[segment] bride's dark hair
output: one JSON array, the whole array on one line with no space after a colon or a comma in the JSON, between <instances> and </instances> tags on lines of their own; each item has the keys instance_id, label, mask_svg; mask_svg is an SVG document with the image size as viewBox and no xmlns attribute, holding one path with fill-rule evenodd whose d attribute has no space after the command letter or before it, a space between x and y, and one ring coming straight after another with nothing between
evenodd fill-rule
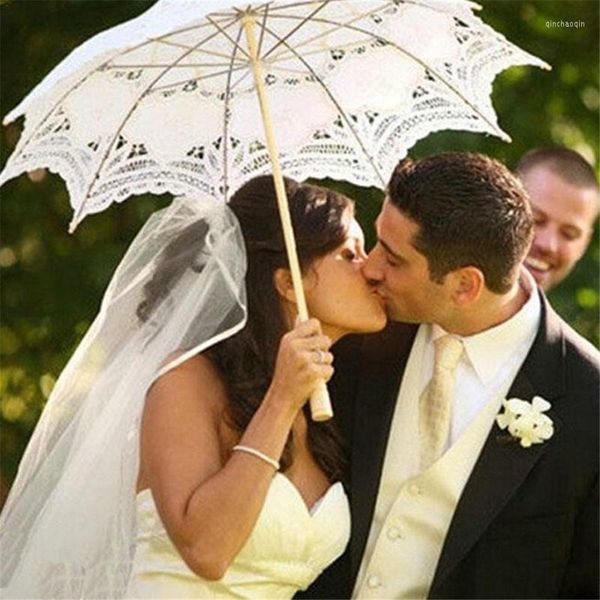
<instances>
[{"instance_id":1,"label":"bride's dark hair","mask_svg":"<svg viewBox=\"0 0 600 600\"><path fill-rule=\"evenodd\" d=\"M227 413L229 424L240 433L245 430L265 395L272 378L280 340L288 328L282 302L274 284L274 274L277 269L288 267L273 179L270 175L256 177L241 187L230 199L229 206L239 220L246 247L248 268L245 280L248 306L248 318L244 329L204 352L219 370L228 390L229 404ZM301 271L306 274L316 261L343 243L347 235L344 214L353 208L353 202L346 197L331 190L308 184L301 184L287 178L284 181L289 204ZM304 409L307 416L308 444L312 455L330 481L341 480L345 459L340 437L332 421L316 422L310 419L308 404ZM171 279L178 276L159 268L146 290L145 298L138 308L138 316L143 320L147 319L152 308L160 300L161 290L168 290ZM205 226L201 224L193 226L173 242L165 252L196 256L199 244L204 244ZM291 465L293 437L291 432L280 460L282 471Z\"/></svg>"},{"instance_id":2,"label":"bride's dark hair","mask_svg":"<svg viewBox=\"0 0 600 600\"><path fill-rule=\"evenodd\" d=\"M207 353L219 369L226 381L230 396L229 416L233 427L240 432L244 431L265 395L272 378L280 340L288 328L281 300L274 284L274 274L277 269L288 267L274 184L272 176L262 176L253 179L239 189L230 199L229 206L239 220L246 245L248 264L246 283L248 306L248 321L243 330L212 348ZM294 231L301 271L305 274L316 261L344 242L347 232L343 219L344 213L352 209L352 202L347 198L331 190L307 184L300 184L286 177L284 181ZM316 461L331 481L341 479L344 461L339 437L332 422L316 423L309 417L307 404L308 445ZM280 461L284 471L290 465L293 437L291 433Z\"/></svg>"}]
</instances>

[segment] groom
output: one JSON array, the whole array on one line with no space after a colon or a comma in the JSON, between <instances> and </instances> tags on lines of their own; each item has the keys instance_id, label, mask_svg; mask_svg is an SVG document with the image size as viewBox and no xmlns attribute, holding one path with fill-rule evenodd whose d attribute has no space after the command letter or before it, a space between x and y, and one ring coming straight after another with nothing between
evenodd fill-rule
<instances>
[{"instance_id":1,"label":"groom","mask_svg":"<svg viewBox=\"0 0 600 600\"><path fill-rule=\"evenodd\" d=\"M532 218L524 189L503 165L482 155L449 153L413 161L400 161L388 186L386 199L376 223L378 242L364 265L364 274L373 282L394 322L381 334L348 340L339 350L333 387L337 415L351 446L352 539L345 555L306 593L307 597L416 598L598 598L598 352L556 315L522 264L532 238ZM502 401L519 398L510 411Z\"/></svg>"}]
</instances>

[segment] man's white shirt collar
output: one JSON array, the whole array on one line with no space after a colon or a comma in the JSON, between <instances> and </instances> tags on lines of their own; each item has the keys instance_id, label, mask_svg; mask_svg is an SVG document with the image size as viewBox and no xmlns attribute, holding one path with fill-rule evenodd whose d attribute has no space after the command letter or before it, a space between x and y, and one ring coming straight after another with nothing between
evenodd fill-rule
<instances>
[{"instance_id":1,"label":"man's white shirt collar","mask_svg":"<svg viewBox=\"0 0 600 600\"><path fill-rule=\"evenodd\" d=\"M537 330L541 313L541 304L535 280L525 268L521 269L520 284L528 295L528 299L518 312L505 321L493 327L479 333L469 336L456 336L463 342L466 355L477 375L484 385L493 379L501 367L521 344L531 337L532 331ZM432 324L431 337L431 342L448 333L437 324Z\"/></svg>"}]
</instances>

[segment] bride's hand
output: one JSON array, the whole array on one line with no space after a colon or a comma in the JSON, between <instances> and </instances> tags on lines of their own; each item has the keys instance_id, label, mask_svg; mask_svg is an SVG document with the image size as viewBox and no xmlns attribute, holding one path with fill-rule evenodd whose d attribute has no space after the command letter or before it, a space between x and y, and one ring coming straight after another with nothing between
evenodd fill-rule
<instances>
[{"instance_id":1,"label":"bride's hand","mask_svg":"<svg viewBox=\"0 0 600 600\"><path fill-rule=\"evenodd\" d=\"M332 377L334 370L332 366L333 356L329 351L332 342L328 337L322 334L320 322L314 318L301 323L282 337L279 348L273 378L268 395L272 401L278 404L283 402L297 412L309 398L321 380L327 381Z\"/></svg>"}]
</instances>

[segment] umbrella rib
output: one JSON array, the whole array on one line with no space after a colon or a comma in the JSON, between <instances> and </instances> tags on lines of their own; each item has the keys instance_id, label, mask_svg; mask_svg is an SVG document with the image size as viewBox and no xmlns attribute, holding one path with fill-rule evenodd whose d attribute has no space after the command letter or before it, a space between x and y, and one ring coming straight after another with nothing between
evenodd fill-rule
<instances>
[{"instance_id":1,"label":"umbrella rib","mask_svg":"<svg viewBox=\"0 0 600 600\"><path fill-rule=\"evenodd\" d=\"M260 34L258 44L257 56L260 58L264 39L264 36L266 23L269 13L269 2L265 6L264 11L262 16L262 20L260 28Z\"/></svg>"},{"instance_id":2,"label":"umbrella rib","mask_svg":"<svg viewBox=\"0 0 600 600\"><path fill-rule=\"evenodd\" d=\"M269 66L272 68L279 68L274 66L279 63L287 60L294 55L286 50L278 53L276 58L269 60ZM337 46L334 48L347 50L372 41L372 36L353 42ZM305 57L326 53L330 51L330 49L318 49L301 53Z\"/></svg>"},{"instance_id":3,"label":"umbrella rib","mask_svg":"<svg viewBox=\"0 0 600 600\"><path fill-rule=\"evenodd\" d=\"M229 60L230 56L226 54L202 48L193 48L194 52L222 58ZM171 41L169 40L161 39L156 39L152 40L165 45L186 49L190 49L190 47L184 44Z\"/></svg>"},{"instance_id":4,"label":"umbrella rib","mask_svg":"<svg viewBox=\"0 0 600 600\"><path fill-rule=\"evenodd\" d=\"M294 46L297 49L319 40L342 28L355 22L370 16L390 6L392 4L385 4L370 11L365 12L351 19L345 23L339 23L331 20L330 23L333 27L327 31L321 33L301 42ZM297 20L303 18L296 15L273 15L272 18L285 19L293 19ZM285 58L286 51L282 51L272 58L276 60L282 56ZM320 52L328 52L330 48L320 49ZM368 31L369 39L373 39L374 35ZM268 55L275 47L275 46L266 54Z\"/></svg>"},{"instance_id":5,"label":"umbrella rib","mask_svg":"<svg viewBox=\"0 0 600 600\"><path fill-rule=\"evenodd\" d=\"M250 68L248 68L237 80L232 83L231 87L232 91L234 89L246 79L250 76L252 72ZM238 71L241 69L235 69Z\"/></svg>"},{"instance_id":6,"label":"umbrella rib","mask_svg":"<svg viewBox=\"0 0 600 600\"><path fill-rule=\"evenodd\" d=\"M231 69L226 69L213 73L197 77L192 78L188 78L184 80L180 80L176 82L159 86L153 87L151 91L154 93L155 92L166 90L181 85L195 81L197 82L228 74L230 70L233 72L239 71L247 68L247 64L242 64L239 66L234 67Z\"/></svg>"},{"instance_id":7,"label":"umbrella rib","mask_svg":"<svg viewBox=\"0 0 600 600\"><path fill-rule=\"evenodd\" d=\"M238 62L238 66L206 75L193 78L189 78L165 85L154 87L152 91L154 92L169 89L194 81L203 81L215 77L246 69L249 63L244 63ZM230 89L233 89L239 85L248 75L250 71L246 71L238 80L231 84ZM232 42L233 46L238 48L248 56L240 44L228 36L227 37Z\"/></svg>"},{"instance_id":8,"label":"umbrella rib","mask_svg":"<svg viewBox=\"0 0 600 600\"><path fill-rule=\"evenodd\" d=\"M283 42L303 65L304 65L330 99L349 128L356 141L360 147L382 185L385 186L386 182L374 162L372 158L366 149L353 125L343 109L335 97L313 69L295 49L288 45L287 42ZM271 34L273 37L278 38L277 34L267 27L267 32Z\"/></svg>"},{"instance_id":9,"label":"umbrella rib","mask_svg":"<svg viewBox=\"0 0 600 600\"><path fill-rule=\"evenodd\" d=\"M105 69L107 70L111 70L127 68L128 69L142 68L153 69L163 68L176 69L214 67L225 67L229 68L230 62L225 63L187 63L180 65L172 65L165 63L143 64L144 63L136 64L112 64Z\"/></svg>"},{"instance_id":10,"label":"umbrella rib","mask_svg":"<svg viewBox=\"0 0 600 600\"><path fill-rule=\"evenodd\" d=\"M166 39L170 36L176 35L197 29L206 28L212 25L206 22L176 30L173 30L158 37L151 37L146 39L133 47L124 49L120 56L124 56L129 53L134 51L150 43L157 42L163 43L169 45L174 45L188 49L190 49L190 47L178 42L172 42ZM230 17L228 26L235 22L235 18ZM226 19L222 20L226 22Z\"/></svg>"},{"instance_id":11,"label":"umbrella rib","mask_svg":"<svg viewBox=\"0 0 600 600\"><path fill-rule=\"evenodd\" d=\"M280 6L274 5L270 2L270 9L269 9L271 13L278 11L282 11L300 7L314 5L316 0L309 0L307 1L301 1ZM331 1L329 0L320 0L323 1Z\"/></svg>"},{"instance_id":12,"label":"umbrella rib","mask_svg":"<svg viewBox=\"0 0 600 600\"><path fill-rule=\"evenodd\" d=\"M242 46L231 37L225 29L224 29L207 14L206 18L209 22L213 24L216 29L227 39L231 42L233 46L240 50L246 57L249 61L251 58Z\"/></svg>"},{"instance_id":13,"label":"umbrella rib","mask_svg":"<svg viewBox=\"0 0 600 600\"><path fill-rule=\"evenodd\" d=\"M330 24L335 25L332 29L317 35L296 45L295 48L297 49L320 39L359 20L363 19L392 6L396 3L392 2L388 2L370 11L364 12L348 21L344 24L333 21L330 21ZM437 12L441 12L435 7L428 4L424 4L416 0L403 0L405 3L424 8ZM272 18L285 19L299 19L303 17L296 15L292 15L272 14ZM289 57L289 53L282 51L274 57L275 61L281 57L286 58L286 53ZM371 32L367 32L370 40L377 36ZM277 7L281 10L291 7L295 5L289 5L284 7ZM470 3L473 7L480 8L476 3ZM325 52L329 49L314 51L312 52ZM345 0L329 0L340 2ZM310 53L303 53L304 57ZM341 49L348 46L340 46ZM306 3L299 3L301 5Z\"/></svg>"},{"instance_id":14,"label":"umbrella rib","mask_svg":"<svg viewBox=\"0 0 600 600\"><path fill-rule=\"evenodd\" d=\"M293 34L301 28L308 22L313 19L314 15L315 15L322 10L329 4L331 0L324 0L321 4L317 6L314 10L307 15L303 17L301 21L294 27L286 33L284 37L279 39L261 58L263 60L267 58L276 48L284 44L288 47L287 41ZM263 27L266 28L266 21Z\"/></svg>"},{"instance_id":15,"label":"umbrella rib","mask_svg":"<svg viewBox=\"0 0 600 600\"><path fill-rule=\"evenodd\" d=\"M70 226L74 228L78 222L79 218L88 199L91 191L103 168L106 161L120 134L128 120L138 106L143 97L152 89L153 85L170 69L166 68L161 74L157 75L151 83L143 90L122 120L114 135L110 141L97 169L95 178L90 183L81 203L77 209ZM190 54L194 50L191 47L172 63L176 64ZM204 43L217 36L219 32L214 32L197 44Z\"/></svg>"},{"instance_id":16,"label":"umbrella rib","mask_svg":"<svg viewBox=\"0 0 600 600\"><path fill-rule=\"evenodd\" d=\"M25 150L34 138L39 130L43 127L53 114L56 109L70 94L74 92L90 78L99 71L110 67L110 59L89 72L70 88L56 101L52 107L34 128L29 137L23 143L20 149L20 153ZM156 41L167 43L160 38L153 38L137 44L133 47L128 49L117 56L123 56ZM167 35L178 33L192 29L197 28L197 26L176 32L172 32ZM203 43L214 37L213 33L209 38L205 38L202 42ZM229 26L236 20L232 20L227 26ZM207 26L205 23L203 26Z\"/></svg>"},{"instance_id":17,"label":"umbrella rib","mask_svg":"<svg viewBox=\"0 0 600 600\"><path fill-rule=\"evenodd\" d=\"M227 74L225 94L224 105L224 124L223 147L223 175L224 181L223 190L225 201L227 203L228 195L228 140L229 110L230 92L231 80L236 53L244 26L240 25L237 36L236 41L231 58L229 69Z\"/></svg>"},{"instance_id":18,"label":"umbrella rib","mask_svg":"<svg viewBox=\"0 0 600 600\"><path fill-rule=\"evenodd\" d=\"M165 34L155 38L151 38L151 39L147 41L162 41L166 38L172 36L177 35L198 29L211 27L213 23L206 22L202 22L195 25L192 25L172 30ZM229 13L228 15L222 14L218 16L224 17L220 20L223 22L228 22L227 27L228 27L233 23L238 20L238 15Z\"/></svg>"},{"instance_id":19,"label":"umbrella rib","mask_svg":"<svg viewBox=\"0 0 600 600\"><path fill-rule=\"evenodd\" d=\"M292 75L305 76L306 74L306 70L292 68L272 65L270 67L270 71L274 71L279 72L283 74L287 73Z\"/></svg>"},{"instance_id":20,"label":"umbrella rib","mask_svg":"<svg viewBox=\"0 0 600 600\"><path fill-rule=\"evenodd\" d=\"M174 42L168 39L169 37L195 30L214 26L212 23L204 22L199 24L171 31L159 37L150 38L139 44L122 52L119 56L124 56L145 46L152 43L158 43L171 46L202 53L211 54L224 58L229 59L229 55L219 53L202 49L198 49L196 45L191 47L179 42ZM230 14L221 20L224 22L228 21L227 27L231 26L239 18ZM204 39L203 42L208 40Z\"/></svg>"},{"instance_id":21,"label":"umbrella rib","mask_svg":"<svg viewBox=\"0 0 600 600\"><path fill-rule=\"evenodd\" d=\"M370 35L375 39L379 39L400 52L420 65L438 79L445 86L454 93L495 131L502 133L497 126L493 123L471 102L454 86L435 70L428 65L423 61L412 53L398 45L380 36L377 36L362 28L351 25L340 24L327 19L315 18L314 21L320 22L326 24L339 25L343 28ZM289 16L285 18L295 19L299 19L300 17ZM290 46L286 44L289 50L293 50ZM299 56L295 51L294 55ZM273 36L274 34L270 31Z\"/></svg>"}]
</instances>

